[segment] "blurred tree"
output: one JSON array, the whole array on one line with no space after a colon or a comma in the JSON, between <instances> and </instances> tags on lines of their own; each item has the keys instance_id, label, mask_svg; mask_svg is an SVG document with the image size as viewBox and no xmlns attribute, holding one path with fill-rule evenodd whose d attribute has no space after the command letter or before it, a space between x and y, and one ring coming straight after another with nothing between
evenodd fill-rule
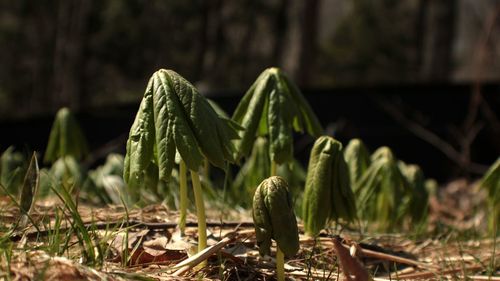
<instances>
[{"instance_id":1,"label":"blurred tree","mask_svg":"<svg viewBox=\"0 0 500 281\"><path fill-rule=\"evenodd\" d=\"M450 75L452 68L453 43L455 31L456 7L458 1L440 0L435 0L428 3L421 3L421 12L428 15L423 20L425 24L425 36L422 38L424 41L421 51L423 52L421 56L422 60L420 67L421 76L426 80L436 80L441 81L451 79Z\"/></svg>"}]
</instances>

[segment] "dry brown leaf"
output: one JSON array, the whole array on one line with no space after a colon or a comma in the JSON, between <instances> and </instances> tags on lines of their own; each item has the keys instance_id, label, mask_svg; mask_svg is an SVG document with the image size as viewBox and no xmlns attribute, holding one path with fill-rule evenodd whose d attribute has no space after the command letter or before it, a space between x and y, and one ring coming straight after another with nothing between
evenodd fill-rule
<instances>
[{"instance_id":1,"label":"dry brown leaf","mask_svg":"<svg viewBox=\"0 0 500 281\"><path fill-rule=\"evenodd\" d=\"M346 280L351 281L364 281L373 280L369 274L365 268L354 258L350 255L349 250L343 247L339 237L335 237L333 240L333 246L336 254L340 262L340 266L345 276Z\"/></svg>"}]
</instances>

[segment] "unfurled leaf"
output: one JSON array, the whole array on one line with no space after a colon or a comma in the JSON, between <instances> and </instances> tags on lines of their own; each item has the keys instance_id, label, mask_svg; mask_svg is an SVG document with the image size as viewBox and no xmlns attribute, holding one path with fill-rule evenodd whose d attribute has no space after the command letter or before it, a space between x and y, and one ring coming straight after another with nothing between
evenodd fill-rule
<instances>
[{"instance_id":1,"label":"unfurled leaf","mask_svg":"<svg viewBox=\"0 0 500 281\"><path fill-rule=\"evenodd\" d=\"M205 98L198 93L194 86L174 71L162 69L153 74L146 89L141 105L131 129L127 145L127 153L125 159L124 179L133 188L140 185L150 164L156 163L159 170L159 179L168 180L174 165L176 149L189 169L197 171L202 164L205 156L213 165L223 168L225 160L233 162L235 151L231 140L238 138L237 130L241 128L234 122L219 116Z\"/></svg>"},{"instance_id":2,"label":"unfurled leaf","mask_svg":"<svg viewBox=\"0 0 500 281\"><path fill-rule=\"evenodd\" d=\"M253 217L259 251L261 255L270 255L271 239L275 240L278 246L285 255L290 257L296 254L299 249L298 229L296 219L288 190L288 185L284 179L280 177L274 176L265 180L258 186L253 199Z\"/></svg>"},{"instance_id":3,"label":"unfurled leaf","mask_svg":"<svg viewBox=\"0 0 500 281\"><path fill-rule=\"evenodd\" d=\"M20 198L20 209L23 216L21 220L21 225L25 225L27 221L27 217L31 210L35 200L35 196L39 186L40 176L37 158L35 153L33 153L30 163L25 176Z\"/></svg>"},{"instance_id":4,"label":"unfurled leaf","mask_svg":"<svg viewBox=\"0 0 500 281\"><path fill-rule=\"evenodd\" d=\"M353 221L356 217L356 206L350 184L348 167L344 159L341 143L330 137L323 136L317 139L312 149L309 164L306 181L303 204L303 215L305 231L311 235L317 235L326 225L328 221L342 219L348 222Z\"/></svg>"},{"instance_id":5,"label":"unfurled leaf","mask_svg":"<svg viewBox=\"0 0 500 281\"><path fill-rule=\"evenodd\" d=\"M344 149L344 156L346 161L349 168L351 184L355 184L362 176L368 168L370 164L370 155L368 150L363 142L359 139L352 139Z\"/></svg>"},{"instance_id":6,"label":"unfurled leaf","mask_svg":"<svg viewBox=\"0 0 500 281\"><path fill-rule=\"evenodd\" d=\"M293 142L292 135L293 131L304 132L304 131L313 136L319 136L322 131L321 125L297 87L292 83L280 69L276 68L268 68L261 74L247 92L240 102L232 118L246 129L240 132L241 140L236 141L238 152L238 158L248 156L255 140L257 136L268 136L270 145L269 153L272 161L278 164L291 162L293 158Z\"/></svg>"},{"instance_id":7,"label":"unfurled leaf","mask_svg":"<svg viewBox=\"0 0 500 281\"><path fill-rule=\"evenodd\" d=\"M68 108L63 108L58 111L51 130L47 147L45 154L44 161L46 163L53 163L58 159L65 156L71 156L78 160L83 159L88 153L88 144L80 127L72 113Z\"/></svg>"}]
</instances>

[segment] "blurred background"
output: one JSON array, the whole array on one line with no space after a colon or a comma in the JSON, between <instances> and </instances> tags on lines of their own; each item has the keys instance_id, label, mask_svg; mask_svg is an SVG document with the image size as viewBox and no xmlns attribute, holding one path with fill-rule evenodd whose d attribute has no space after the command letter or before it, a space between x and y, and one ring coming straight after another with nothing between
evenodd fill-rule
<instances>
[{"instance_id":1,"label":"blurred background","mask_svg":"<svg viewBox=\"0 0 500 281\"><path fill-rule=\"evenodd\" d=\"M327 130L342 141L360 136L372 150L387 144L406 162L421 164L427 175L443 180L458 176L478 176L500 155L500 1L488 0L307 0L212 0L155 1L149 0L48 0L44 1L0 0L0 151L13 144L18 150L44 150L55 111L66 105L76 112L98 160L101 156L98 152L124 151L124 144L148 79L157 68L173 69L197 86L201 93L216 101L231 114L239 100L261 71L270 66L278 66L285 70L301 88ZM311 140L298 138L296 149L299 158L307 158Z\"/></svg>"}]
</instances>

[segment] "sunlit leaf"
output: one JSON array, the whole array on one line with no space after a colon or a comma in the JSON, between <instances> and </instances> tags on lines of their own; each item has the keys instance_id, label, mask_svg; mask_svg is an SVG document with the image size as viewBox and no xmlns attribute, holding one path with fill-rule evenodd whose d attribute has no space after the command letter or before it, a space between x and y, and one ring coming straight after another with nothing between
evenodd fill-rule
<instances>
[{"instance_id":1,"label":"sunlit leaf","mask_svg":"<svg viewBox=\"0 0 500 281\"><path fill-rule=\"evenodd\" d=\"M343 219L348 222L353 221L356 216L356 208L353 193L351 189L349 178L349 173L344 158L342 148L342 144L333 138L326 136L322 136L316 140L311 152L305 187L303 206L303 210L304 227L307 233L313 235L317 235L321 229L325 227L328 221Z\"/></svg>"},{"instance_id":2,"label":"sunlit leaf","mask_svg":"<svg viewBox=\"0 0 500 281\"><path fill-rule=\"evenodd\" d=\"M322 132L321 125L310 108L307 102L298 89L286 76L279 68L268 68L261 74L246 93L240 102L233 115L233 119L246 129L240 132L241 139L236 142L238 150L238 158L245 157L249 155L256 137L267 135L269 139L270 147L269 153L271 160L278 164L291 162L293 158L293 142L292 135L293 131L304 132L304 131L313 136L319 136Z\"/></svg>"}]
</instances>

